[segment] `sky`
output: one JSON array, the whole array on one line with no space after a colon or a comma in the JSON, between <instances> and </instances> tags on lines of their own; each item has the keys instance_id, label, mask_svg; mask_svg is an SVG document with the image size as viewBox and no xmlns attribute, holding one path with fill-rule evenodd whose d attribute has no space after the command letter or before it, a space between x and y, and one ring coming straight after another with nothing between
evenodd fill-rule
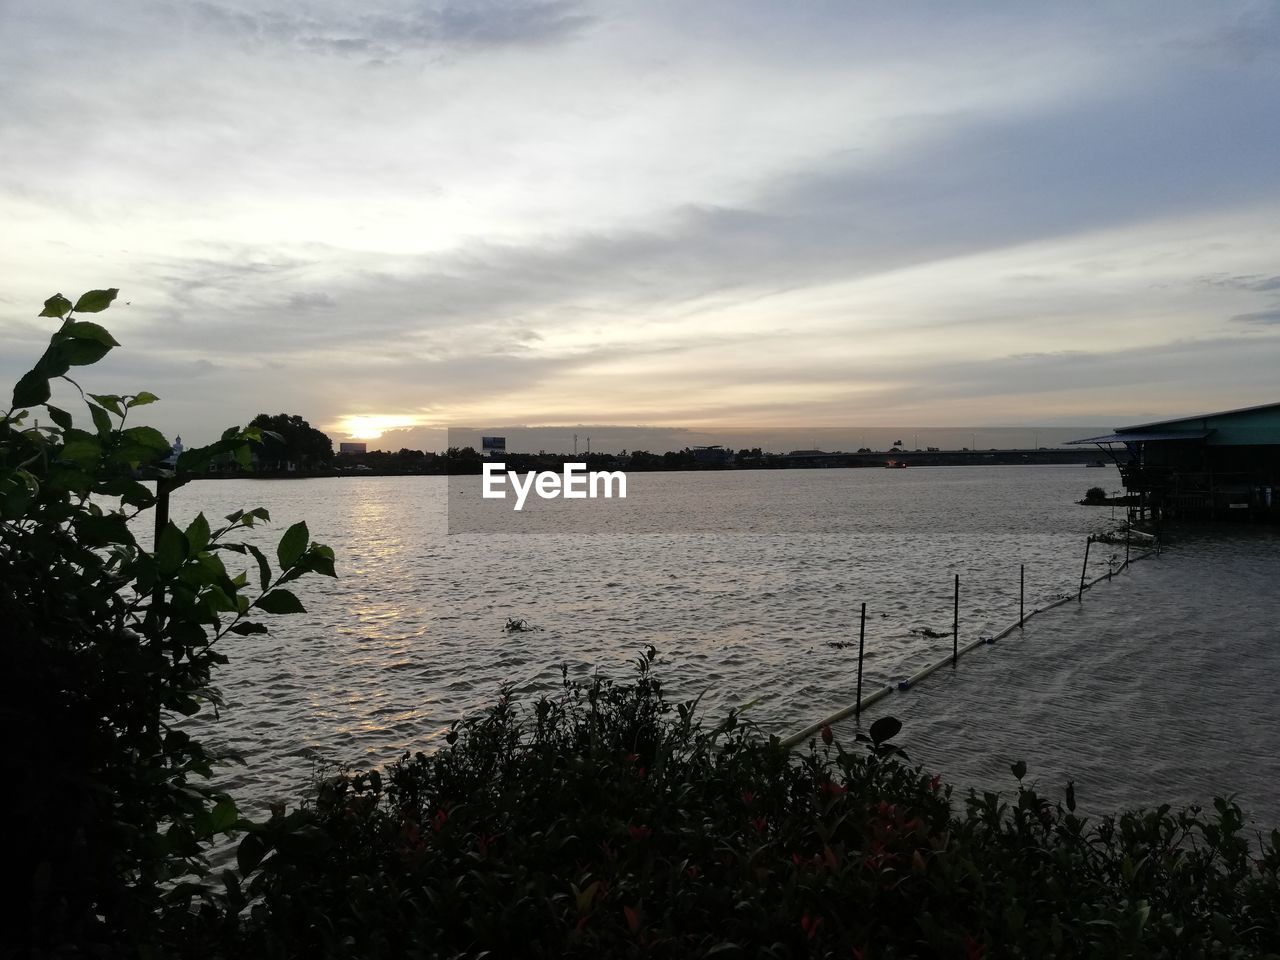
<instances>
[{"instance_id":1,"label":"sky","mask_svg":"<svg viewBox=\"0 0 1280 960\"><path fill-rule=\"evenodd\" d=\"M157 392L151 423L199 442L262 411L298 413L336 439L367 438L371 447L428 447L446 426L597 424L731 432L849 427L1114 425L1280 400L1280 4L1273 2L992 3L720 0L577 3L573 0L296 2L0 0L0 375L14 382L36 359L52 327L35 316L48 295L118 286L121 302L100 317L123 345L83 379L94 392Z\"/></svg>"}]
</instances>

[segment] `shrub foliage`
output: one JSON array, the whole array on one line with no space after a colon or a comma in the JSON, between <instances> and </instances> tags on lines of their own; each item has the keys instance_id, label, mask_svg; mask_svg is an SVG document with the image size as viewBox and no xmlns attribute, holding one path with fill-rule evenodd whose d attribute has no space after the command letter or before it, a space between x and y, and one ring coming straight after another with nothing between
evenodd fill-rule
<instances>
[{"instance_id":1,"label":"shrub foliage","mask_svg":"<svg viewBox=\"0 0 1280 960\"><path fill-rule=\"evenodd\" d=\"M333 553L310 539L305 523L289 527L276 552L276 569L258 547L239 542L239 532L269 518L262 508L236 512L213 524L202 514L182 529L167 518L168 493L220 453L247 459L260 430L231 428L216 443L172 458L170 442L152 427L134 424L137 410L158 399L148 391L124 396L85 393L70 373L104 358L118 343L104 327L82 315L100 313L114 301L116 289L86 292L74 305L60 294L48 299L40 316L57 324L46 351L15 387L11 407L0 419L0 617L4 632L0 693L7 746L0 755L10 802L6 866L18 893L7 899L6 948L41 955L72 947L98 955L174 945L192 919L192 899L201 893L209 841L240 820L234 801L204 784L216 759L175 721L219 705L209 677L234 637L266 630L260 615L296 612L303 606L285 584L309 572L333 575ZM52 401L52 389L61 381L87 408L79 421ZM249 565L251 572L228 569L227 560Z\"/></svg>"},{"instance_id":2,"label":"shrub foliage","mask_svg":"<svg viewBox=\"0 0 1280 960\"><path fill-rule=\"evenodd\" d=\"M635 682L565 682L561 691L525 706L505 695L483 715L454 726L437 753L408 755L385 772L344 773L321 781L313 804L254 827L240 847L240 865L249 882L227 909L243 916L241 949L258 956L732 957L1255 956L1279 942L1276 835L1258 854L1243 837L1240 810L1223 800L1211 816L1162 808L1090 822L1075 813L1073 795L1053 804L1020 782L1026 767L1015 763L1016 800L972 794L954 810L951 789L908 763L891 739L900 724L884 717L846 749L828 729L798 757L735 717L704 730L693 703L669 703L651 669L653 650L638 660Z\"/></svg>"}]
</instances>

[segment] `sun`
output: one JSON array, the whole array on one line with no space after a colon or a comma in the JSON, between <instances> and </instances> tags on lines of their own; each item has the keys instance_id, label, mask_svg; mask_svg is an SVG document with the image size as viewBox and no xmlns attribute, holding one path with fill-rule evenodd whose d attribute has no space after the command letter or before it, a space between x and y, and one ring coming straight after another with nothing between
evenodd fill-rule
<instances>
[{"instance_id":1,"label":"sun","mask_svg":"<svg viewBox=\"0 0 1280 960\"><path fill-rule=\"evenodd\" d=\"M390 430L407 428L421 425L421 418L407 415L374 415L347 415L340 418L337 427L338 432L344 433L354 440L375 440L381 438L384 432Z\"/></svg>"}]
</instances>

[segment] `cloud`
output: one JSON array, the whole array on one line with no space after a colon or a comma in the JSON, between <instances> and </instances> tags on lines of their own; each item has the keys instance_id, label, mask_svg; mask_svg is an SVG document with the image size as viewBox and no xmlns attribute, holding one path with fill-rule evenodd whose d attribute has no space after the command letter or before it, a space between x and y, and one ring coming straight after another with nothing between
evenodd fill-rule
<instances>
[{"instance_id":1,"label":"cloud","mask_svg":"<svg viewBox=\"0 0 1280 960\"><path fill-rule=\"evenodd\" d=\"M1242 9L1227 12L1223 21L1211 28L1205 35L1179 38L1170 42L1171 46L1216 54L1233 63L1253 63L1260 60L1280 60L1280 7L1264 1L1244 5Z\"/></svg>"},{"instance_id":2,"label":"cloud","mask_svg":"<svg viewBox=\"0 0 1280 960\"><path fill-rule=\"evenodd\" d=\"M1280 308L1236 315L1231 318L1233 322L1266 325L1271 325L1280 324Z\"/></svg>"},{"instance_id":3,"label":"cloud","mask_svg":"<svg viewBox=\"0 0 1280 960\"><path fill-rule=\"evenodd\" d=\"M311 311L332 309L336 306L336 302L332 296L325 292L301 292L292 294L287 298L286 306L289 310L300 311Z\"/></svg>"},{"instance_id":4,"label":"cloud","mask_svg":"<svg viewBox=\"0 0 1280 960\"><path fill-rule=\"evenodd\" d=\"M1206 283L1217 286L1262 292L1267 292L1280 290L1280 275L1267 276L1263 275L1250 275L1248 276L1211 277L1205 278Z\"/></svg>"},{"instance_id":5,"label":"cloud","mask_svg":"<svg viewBox=\"0 0 1280 960\"><path fill-rule=\"evenodd\" d=\"M408 51L476 49L543 45L566 41L593 22L573 0L445 0L435 3L409 3L383 4L383 12L354 12L345 6L305 14L287 10L244 9L231 5L204 1L187 4L180 15L195 28L210 31L249 45L287 46L340 56L391 57Z\"/></svg>"},{"instance_id":6,"label":"cloud","mask_svg":"<svg viewBox=\"0 0 1280 960\"><path fill-rule=\"evenodd\" d=\"M1141 389L1167 397L1173 372L1231 394L1261 383L1251 353L1276 323L1262 295L1280 290L1272 259L1280 197L1280 72L1264 45L1246 60L1230 54L1255 18L1264 41L1276 24L1253 3L1172 3L1103 11L1032 4L955 19L941 6L737 3L412 2L122 3L111 11L54 0L28 12L3 14L11 37L0 59L23 83L1 91L0 151L15 159L0 172L0 257L10 264L10 303L38 303L66 279L123 286L135 305L108 318L130 357L103 373L163 385L188 418L226 398L246 408L298 409L314 421L363 412L437 418L623 416L642 422L928 416L924 404L974 423L1013 408L1062 418L1118 396L1129 409L1152 409ZM1166 346L1226 338L1199 367ZM50 44L82 49L83 56L50 60ZM31 329L5 324L25 345ZM1165 358L1146 373L1137 358Z\"/></svg>"}]
</instances>

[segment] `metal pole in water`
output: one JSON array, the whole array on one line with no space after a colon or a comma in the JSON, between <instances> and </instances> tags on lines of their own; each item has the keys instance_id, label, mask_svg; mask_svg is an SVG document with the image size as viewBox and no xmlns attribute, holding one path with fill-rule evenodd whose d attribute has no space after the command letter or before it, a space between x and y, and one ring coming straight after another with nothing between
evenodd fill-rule
<instances>
[{"instance_id":1,"label":"metal pole in water","mask_svg":"<svg viewBox=\"0 0 1280 960\"><path fill-rule=\"evenodd\" d=\"M157 478L156 485L153 550L158 551L162 532L167 526L169 519L169 505L170 489L165 477Z\"/></svg>"},{"instance_id":2,"label":"metal pole in water","mask_svg":"<svg viewBox=\"0 0 1280 960\"><path fill-rule=\"evenodd\" d=\"M859 642L858 664L855 715L855 719L860 718L860 712L862 696L863 664L865 635L866 613L866 605L864 601L861 605L861 616Z\"/></svg>"},{"instance_id":3,"label":"metal pole in water","mask_svg":"<svg viewBox=\"0 0 1280 960\"><path fill-rule=\"evenodd\" d=\"M1082 602L1083 590L1086 577L1090 549L1093 538L1091 535L1087 538L1086 545L1086 551L1082 571L1078 595L1078 602Z\"/></svg>"},{"instance_id":4,"label":"metal pole in water","mask_svg":"<svg viewBox=\"0 0 1280 960\"><path fill-rule=\"evenodd\" d=\"M1020 608L1019 629L1023 628L1025 617L1025 564L1020 564Z\"/></svg>"},{"instance_id":5,"label":"metal pole in water","mask_svg":"<svg viewBox=\"0 0 1280 960\"><path fill-rule=\"evenodd\" d=\"M172 488L169 478L157 477L156 484L153 550L158 553L162 534L169 524L170 493ZM145 619L148 627L158 627L164 604L165 589L161 583L157 583L152 592L151 604Z\"/></svg>"},{"instance_id":6,"label":"metal pole in water","mask_svg":"<svg viewBox=\"0 0 1280 960\"><path fill-rule=\"evenodd\" d=\"M1125 544L1126 548L1125 561L1125 567L1129 566L1130 558L1130 539L1131 523L1126 523L1126 539Z\"/></svg>"},{"instance_id":7,"label":"metal pole in water","mask_svg":"<svg viewBox=\"0 0 1280 960\"><path fill-rule=\"evenodd\" d=\"M953 633L953 668L957 665L958 659L958 611L959 589L959 575L956 573L954 583Z\"/></svg>"}]
</instances>

